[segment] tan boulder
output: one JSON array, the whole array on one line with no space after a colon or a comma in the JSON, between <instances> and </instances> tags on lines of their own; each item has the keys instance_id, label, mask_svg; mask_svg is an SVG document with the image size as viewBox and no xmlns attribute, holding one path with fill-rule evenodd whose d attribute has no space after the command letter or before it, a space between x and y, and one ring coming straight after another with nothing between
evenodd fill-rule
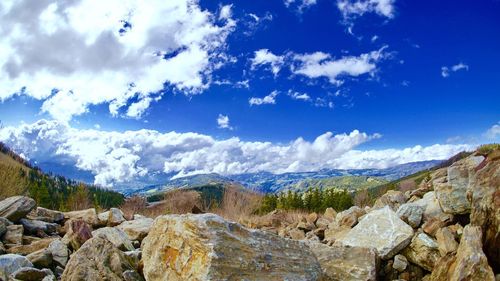
<instances>
[{"instance_id":1,"label":"tan boulder","mask_svg":"<svg viewBox=\"0 0 500 281\"><path fill-rule=\"evenodd\" d=\"M195 215L188 215L167 215L156 218L149 234L143 241L142 248L143 273L147 281L162 280L178 281L183 280L233 280L237 275L237 280L265 280L269 281L296 280L321 280L321 267L313 254L303 242L282 238L276 235L258 230L249 230L238 224L226 221L214 214L207 214Z\"/></svg>"},{"instance_id":2,"label":"tan boulder","mask_svg":"<svg viewBox=\"0 0 500 281\"><path fill-rule=\"evenodd\" d=\"M89 240L77 251L72 255L62 275L62 281L76 281L99 280L116 281L126 280L124 276L128 275L127 271L131 271L137 275L137 274L124 253L116 248L111 242L101 237L96 237Z\"/></svg>"},{"instance_id":3,"label":"tan boulder","mask_svg":"<svg viewBox=\"0 0 500 281\"><path fill-rule=\"evenodd\" d=\"M26 256L28 259L35 267L40 268L46 268L51 267L53 261L52 256L52 255L48 249L42 249L31 253Z\"/></svg>"},{"instance_id":4,"label":"tan boulder","mask_svg":"<svg viewBox=\"0 0 500 281\"><path fill-rule=\"evenodd\" d=\"M373 206L374 210L375 209L383 208L385 206L389 206L393 211L397 211L400 206L406 202L408 198L405 196L403 192L394 190L390 190L376 200Z\"/></svg>"},{"instance_id":5,"label":"tan boulder","mask_svg":"<svg viewBox=\"0 0 500 281\"><path fill-rule=\"evenodd\" d=\"M401 220L397 215L389 206L384 206L386 207L371 212L364 216L362 220L342 238L337 240L335 244L342 244L356 247L375 248L382 259L388 259L392 257L409 244L413 235L413 228Z\"/></svg>"},{"instance_id":6,"label":"tan boulder","mask_svg":"<svg viewBox=\"0 0 500 281\"><path fill-rule=\"evenodd\" d=\"M31 212L28 216L29 219L35 220L39 220L52 223L61 223L64 219L64 214L61 212L44 208L42 207L37 207L36 209Z\"/></svg>"},{"instance_id":7,"label":"tan boulder","mask_svg":"<svg viewBox=\"0 0 500 281\"><path fill-rule=\"evenodd\" d=\"M58 239L59 238L45 238L34 242L28 245L20 245L12 247L8 249L8 253L24 255L27 255L36 251L47 248L49 244Z\"/></svg>"},{"instance_id":8,"label":"tan boulder","mask_svg":"<svg viewBox=\"0 0 500 281\"><path fill-rule=\"evenodd\" d=\"M301 240L306 238L304 231L300 229L294 228L288 231L288 235L289 235L291 239L297 240Z\"/></svg>"},{"instance_id":9,"label":"tan boulder","mask_svg":"<svg viewBox=\"0 0 500 281\"><path fill-rule=\"evenodd\" d=\"M56 266L58 266L65 267L69 258L69 250L67 246L59 239L56 240L52 242L51 242L47 248L47 249L50 253Z\"/></svg>"},{"instance_id":10,"label":"tan boulder","mask_svg":"<svg viewBox=\"0 0 500 281\"><path fill-rule=\"evenodd\" d=\"M82 219L73 219L68 222L68 228L67 232L63 238L62 241L72 249L77 251L88 239L92 238L92 230L90 226Z\"/></svg>"},{"instance_id":11,"label":"tan boulder","mask_svg":"<svg viewBox=\"0 0 500 281\"><path fill-rule=\"evenodd\" d=\"M336 240L344 238L349 232L352 229L349 227L343 226L341 227L329 228L325 230L324 235L324 240L331 243L334 243Z\"/></svg>"},{"instance_id":12,"label":"tan boulder","mask_svg":"<svg viewBox=\"0 0 500 281\"><path fill-rule=\"evenodd\" d=\"M315 224L319 217L317 213L315 212L309 214L305 217L307 222L307 223L311 224Z\"/></svg>"},{"instance_id":13,"label":"tan boulder","mask_svg":"<svg viewBox=\"0 0 500 281\"><path fill-rule=\"evenodd\" d=\"M402 251L402 254L411 262L429 271L433 271L432 270L439 259L440 255L437 242L426 234L424 233L420 233L414 236L409 246Z\"/></svg>"},{"instance_id":14,"label":"tan boulder","mask_svg":"<svg viewBox=\"0 0 500 281\"><path fill-rule=\"evenodd\" d=\"M310 243L309 246L319 262L323 273L323 277L322 281L335 281L339 280L346 281L368 280L375 281L377 276L377 255L374 249L345 246L341 245L328 246L318 243Z\"/></svg>"},{"instance_id":15,"label":"tan boulder","mask_svg":"<svg viewBox=\"0 0 500 281\"><path fill-rule=\"evenodd\" d=\"M25 218L27 214L31 212L36 206L36 201L28 197L22 196L13 196L0 201L0 217L3 217L13 222L18 222L21 218Z\"/></svg>"},{"instance_id":16,"label":"tan boulder","mask_svg":"<svg viewBox=\"0 0 500 281\"><path fill-rule=\"evenodd\" d=\"M366 214L365 210L360 208L357 206L352 206L352 207L348 209L337 214L334 224L337 226L344 226L351 227L351 228L358 223L358 218Z\"/></svg>"},{"instance_id":17,"label":"tan boulder","mask_svg":"<svg viewBox=\"0 0 500 281\"><path fill-rule=\"evenodd\" d=\"M76 219L80 219L84 221L88 224L92 226L98 226L99 224L99 220L97 216L96 210L94 208L90 208L90 209L76 211L66 212L65 211L64 216L65 220Z\"/></svg>"},{"instance_id":18,"label":"tan boulder","mask_svg":"<svg viewBox=\"0 0 500 281\"><path fill-rule=\"evenodd\" d=\"M129 237L132 240L142 241L144 237L148 234L153 223L153 219L149 218L139 218L141 219L137 219L130 221L126 221L117 226L116 228L123 230Z\"/></svg>"},{"instance_id":19,"label":"tan boulder","mask_svg":"<svg viewBox=\"0 0 500 281\"><path fill-rule=\"evenodd\" d=\"M399 217L404 221L414 228L418 228L421 222L424 211L424 207L416 203L405 203L400 206L396 212Z\"/></svg>"},{"instance_id":20,"label":"tan boulder","mask_svg":"<svg viewBox=\"0 0 500 281\"><path fill-rule=\"evenodd\" d=\"M337 213L333 208L330 207L326 209L323 216L327 219L332 220L332 221L336 219Z\"/></svg>"},{"instance_id":21,"label":"tan boulder","mask_svg":"<svg viewBox=\"0 0 500 281\"><path fill-rule=\"evenodd\" d=\"M24 229L22 225L10 225L6 227L7 230L4 235L2 239L2 240L5 244L16 245L22 245L23 241L23 235Z\"/></svg>"},{"instance_id":22,"label":"tan boulder","mask_svg":"<svg viewBox=\"0 0 500 281\"><path fill-rule=\"evenodd\" d=\"M132 244L127 234L122 230L117 228L109 227L105 227L96 230L92 232L92 236L95 237L99 236L104 238L111 242L116 247L121 250L126 251L131 251L135 249Z\"/></svg>"},{"instance_id":23,"label":"tan boulder","mask_svg":"<svg viewBox=\"0 0 500 281\"><path fill-rule=\"evenodd\" d=\"M439 229L436 233L436 237L439 251L442 257L448 254L456 251L458 247L458 243L456 242L455 237L448 227L447 227Z\"/></svg>"}]
</instances>

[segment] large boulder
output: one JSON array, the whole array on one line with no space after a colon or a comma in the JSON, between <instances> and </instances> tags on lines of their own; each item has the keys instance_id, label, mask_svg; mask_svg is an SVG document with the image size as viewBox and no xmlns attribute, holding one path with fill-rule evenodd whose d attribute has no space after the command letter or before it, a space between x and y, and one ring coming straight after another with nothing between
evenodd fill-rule
<instances>
[{"instance_id":1,"label":"large boulder","mask_svg":"<svg viewBox=\"0 0 500 281\"><path fill-rule=\"evenodd\" d=\"M389 206L393 211L397 211L400 205L404 204L407 200L407 199L403 192L394 190L390 190L376 200L373 206L374 209L382 208L385 206Z\"/></svg>"},{"instance_id":2,"label":"large boulder","mask_svg":"<svg viewBox=\"0 0 500 281\"><path fill-rule=\"evenodd\" d=\"M125 280L124 273L128 271L136 272L128 260L124 253L118 249L110 242L108 240L101 237L94 237L86 242L81 248L72 255L63 273L62 278L63 281L76 281L99 280L105 280L112 281Z\"/></svg>"},{"instance_id":3,"label":"large boulder","mask_svg":"<svg viewBox=\"0 0 500 281\"><path fill-rule=\"evenodd\" d=\"M322 273L321 268L313 253L303 242L294 240L285 239L273 234L257 230L249 230L236 223L228 222L213 214L206 214L196 215L167 215L156 218L149 234L143 241L142 246L143 273L147 281L160 280L178 281L183 280L234 280L234 279L251 281L256 280L280 281L285 280L320 280Z\"/></svg>"},{"instance_id":4,"label":"large boulder","mask_svg":"<svg viewBox=\"0 0 500 281\"><path fill-rule=\"evenodd\" d=\"M137 219L130 221L126 221L117 226L116 228L123 230L129 237L131 240L135 240L142 241L143 238L148 234L153 223L153 219L149 218L139 218L141 219Z\"/></svg>"},{"instance_id":5,"label":"large boulder","mask_svg":"<svg viewBox=\"0 0 500 281\"><path fill-rule=\"evenodd\" d=\"M495 277L492 268L488 265L488 260L482 249L482 233L480 227L467 225L464 229L460 243L456 255L449 254L441 258L436 265L430 278L431 281L451 280L462 281L494 281Z\"/></svg>"},{"instance_id":6,"label":"large boulder","mask_svg":"<svg viewBox=\"0 0 500 281\"><path fill-rule=\"evenodd\" d=\"M59 225L55 223L49 223L44 221L27 219L24 218L19 221L21 225L23 225L24 229L27 233L34 234L39 234L43 233L48 234L52 234L56 233L59 227Z\"/></svg>"},{"instance_id":7,"label":"large boulder","mask_svg":"<svg viewBox=\"0 0 500 281\"><path fill-rule=\"evenodd\" d=\"M45 281L50 279L43 279L49 276L53 276L53 273L48 269L46 269L42 270L30 267L24 267L19 269L12 274L13 279L17 281L17 280L22 281Z\"/></svg>"},{"instance_id":8,"label":"large boulder","mask_svg":"<svg viewBox=\"0 0 500 281\"><path fill-rule=\"evenodd\" d=\"M32 263L25 257L20 255L12 254L8 254L4 255L0 255L0 280L8 280L9 276L16 271L21 268L26 267L33 267Z\"/></svg>"},{"instance_id":9,"label":"large boulder","mask_svg":"<svg viewBox=\"0 0 500 281\"><path fill-rule=\"evenodd\" d=\"M335 243L356 247L375 248L382 259L388 259L392 257L409 244L413 235L413 228L400 219L394 211L388 206L374 211L373 211L364 216L361 221L342 238L338 239Z\"/></svg>"},{"instance_id":10,"label":"large boulder","mask_svg":"<svg viewBox=\"0 0 500 281\"><path fill-rule=\"evenodd\" d=\"M377 255L374 249L354 247L339 245L335 245L331 247L318 243L310 243L309 246L319 262L323 272L323 281L333 281L340 280L347 281L370 280L375 281L377 276Z\"/></svg>"},{"instance_id":11,"label":"large boulder","mask_svg":"<svg viewBox=\"0 0 500 281\"><path fill-rule=\"evenodd\" d=\"M84 221L88 224L92 226L98 226L99 222L96 211L93 207L89 209L76 211L69 212L65 212L64 215L65 220L76 219L80 219Z\"/></svg>"},{"instance_id":12,"label":"large boulder","mask_svg":"<svg viewBox=\"0 0 500 281\"><path fill-rule=\"evenodd\" d=\"M113 226L119 225L120 224L126 220L123 213L120 209L116 208L112 208L109 210L108 225Z\"/></svg>"},{"instance_id":13,"label":"large boulder","mask_svg":"<svg viewBox=\"0 0 500 281\"><path fill-rule=\"evenodd\" d=\"M56 240L50 243L47 249L51 254L56 266L60 266L64 268L66 265L69 258L69 250L67 246L59 239Z\"/></svg>"},{"instance_id":14,"label":"large boulder","mask_svg":"<svg viewBox=\"0 0 500 281\"><path fill-rule=\"evenodd\" d=\"M437 242L426 234L424 233L419 233L413 237L412 241L408 247L404 249L403 254L409 261L429 271L433 271L432 270L440 257L440 255Z\"/></svg>"},{"instance_id":15,"label":"large boulder","mask_svg":"<svg viewBox=\"0 0 500 281\"><path fill-rule=\"evenodd\" d=\"M22 218L23 218L36 207L36 202L32 199L28 197L22 196L13 196L15 197L10 197L0 202L0 217L4 217L13 222L16 222Z\"/></svg>"},{"instance_id":16,"label":"large boulder","mask_svg":"<svg viewBox=\"0 0 500 281\"><path fill-rule=\"evenodd\" d=\"M61 223L64 219L64 215L62 212L48 209L42 207L38 207L27 217L34 220L39 220L52 223Z\"/></svg>"},{"instance_id":17,"label":"large boulder","mask_svg":"<svg viewBox=\"0 0 500 281\"><path fill-rule=\"evenodd\" d=\"M414 228L418 228L421 222L424 211L424 207L418 204L414 203L405 203L400 206L396 212L399 217L404 221Z\"/></svg>"},{"instance_id":18,"label":"large boulder","mask_svg":"<svg viewBox=\"0 0 500 281\"><path fill-rule=\"evenodd\" d=\"M25 245L20 245L12 247L8 249L8 252L14 254L27 255L29 254L48 247L50 243L51 243L57 239L59 238L45 238L32 242L31 244Z\"/></svg>"},{"instance_id":19,"label":"large boulder","mask_svg":"<svg viewBox=\"0 0 500 281\"><path fill-rule=\"evenodd\" d=\"M443 183L435 184L434 189L436 193L436 196L439 201L441 207L445 213L454 214L465 214L470 212L471 208L471 204L467 197L467 192L469 185L471 175L474 173L474 169L484 160L484 156L475 156L471 157L468 157L453 164L447 169L447 181Z\"/></svg>"},{"instance_id":20,"label":"large boulder","mask_svg":"<svg viewBox=\"0 0 500 281\"><path fill-rule=\"evenodd\" d=\"M43 249L36 251L26 256L31 263L36 267L41 269L51 267L53 260L51 253L48 249Z\"/></svg>"},{"instance_id":21,"label":"large boulder","mask_svg":"<svg viewBox=\"0 0 500 281\"><path fill-rule=\"evenodd\" d=\"M442 257L448 254L456 251L458 247L458 244L455 239L455 235L452 232L448 227L447 227L439 229L436 233L436 237L438 245L438 249Z\"/></svg>"},{"instance_id":22,"label":"large boulder","mask_svg":"<svg viewBox=\"0 0 500 281\"><path fill-rule=\"evenodd\" d=\"M338 227L346 226L347 227L351 227L351 228L358 223L358 219L362 216L366 214L365 210L360 208L357 206L352 206L352 207L337 214L335 221L329 227L333 228Z\"/></svg>"},{"instance_id":23,"label":"large boulder","mask_svg":"<svg viewBox=\"0 0 500 281\"><path fill-rule=\"evenodd\" d=\"M68 222L68 228L66 233L62 240L64 243L74 250L78 250L86 241L92 237L92 230L90 226L82 219L73 219Z\"/></svg>"},{"instance_id":24,"label":"large boulder","mask_svg":"<svg viewBox=\"0 0 500 281\"><path fill-rule=\"evenodd\" d=\"M111 242L114 245L121 250L126 251L131 251L135 249L132 244L127 234L122 230L117 228L109 227L105 227L96 230L92 232L92 236L95 237L99 236L104 238Z\"/></svg>"},{"instance_id":25,"label":"large boulder","mask_svg":"<svg viewBox=\"0 0 500 281\"><path fill-rule=\"evenodd\" d=\"M8 227L7 225L7 230L2 239L2 240L5 244L12 245L21 245L23 242L23 235L24 229L22 225L9 225Z\"/></svg>"}]
</instances>

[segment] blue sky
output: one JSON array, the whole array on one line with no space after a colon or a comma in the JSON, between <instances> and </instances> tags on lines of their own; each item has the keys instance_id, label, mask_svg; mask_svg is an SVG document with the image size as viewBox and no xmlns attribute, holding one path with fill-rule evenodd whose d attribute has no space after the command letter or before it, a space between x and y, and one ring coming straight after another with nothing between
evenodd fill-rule
<instances>
[{"instance_id":1,"label":"blue sky","mask_svg":"<svg viewBox=\"0 0 500 281\"><path fill-rule=\"evenodd\" d=\"M7 28L0 30L0 46L9 54L0 58L0 77L4 84L0 89L0 117L5 127L0 137L28 158L42 162L48 160L70 163L103 179L95 182L106 185L154 172L177 172L181 175L205 172L235 173L265 170L273 172L312 170L322 168L384 167L414 160L438 159L481 143L498 141L500 134L500 36L500 1L413 1L393 0L197 1L177 0L167 4L152 0L149 7L139 7L131 0L117 11L90 0L83 0L73 5L46 0L34 6L27 0L11 6L1 4L2 26L17 25L33 38ZM73 147L102 145L109 146L110 137L102 137L113 131L119 140L125 131L137 132L146 129L162 134L177 131L182 137L191 132L211 139L212 144L238 138L238 149L191 148L167 153L165 143L157 150L148 147L141 138L135 143L116 143L91 157L85 157ZM293 161L280 168L271 168L262 157L268 150L247 150L246 145L269 142L271 151L278 149L293 150ZM228 154L222 167L210 162L210 153ZM146 155L138 150L147 151L162 163L146 163ZM181 165L182 159L195 159L203 153L203 161ZM117 149L126 149L133 159L114 155ZM310 148L292 148L298 139L303 140ZM168 22L168 12L178 11L172 15L181 25ZM328 132L333 135L324 142L314 140ZM52 137L69 132L77 135L63 139ZM335 136L348 136L348 144L339 143ZM380 157L395 150L401 158ZM117 158L125 160L120 167L107 160ZM327 160L303 155L315 155L319 151ZM47 126L58 133L44 135ZM354 131L363 135L362 140L350 135ZM26 17L20 16L28 7L32 14ZM33 143L40 146L36 151L26 145ZM34 18L39 20L37 28L30 24ZM352 158L355 163L345 164L346 157ZM150 8L163 13L151 14ZM127 30L117 31L127 23Z\"/></svg>"}]
</instances>

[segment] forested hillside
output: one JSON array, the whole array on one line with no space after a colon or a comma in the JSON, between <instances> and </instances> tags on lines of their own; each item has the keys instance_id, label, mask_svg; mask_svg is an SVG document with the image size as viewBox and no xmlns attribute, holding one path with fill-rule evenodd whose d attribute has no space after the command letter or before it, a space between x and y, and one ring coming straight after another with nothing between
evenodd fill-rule
<instances>
[{"instance_id":1,"label":"forested hillside","mask_svg":"<svg viewBox=\"0 0 500 281\"><path fill-rule=\"evenodd\" d=\"M46 208L62 210L70 210L81 209L93 206L95 207L106 208L117 206L123 203L124 198L122 194L95 186L75 181L61 176L46 174L37 167L32 165L14 152L0 141L0 200L15 195L27 195L35 199L38 205Z\"/></svg>"}]
</instances>

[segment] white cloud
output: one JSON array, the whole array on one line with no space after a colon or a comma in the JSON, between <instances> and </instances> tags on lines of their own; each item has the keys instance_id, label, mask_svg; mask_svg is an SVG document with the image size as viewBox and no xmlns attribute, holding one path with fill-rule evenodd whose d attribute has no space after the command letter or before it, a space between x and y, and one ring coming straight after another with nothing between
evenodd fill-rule
<instances>
[{"instance_id":1,"label":"white cloud","mask_svg":"<svg viewBox=\"0 0 500 281\"><path fill-rule=\"evenodd\" d=\"M497 122L499 123L494 125L486 131L485 136L488 140L500 140L500 122Z\"/></svg>"},{"instance_id":2,"label":"white cloud","mask_svg":"<svg viewBox=\"0 0 500 281\"><path fill-rule=\"evenodd\" d=\"M219 114L217 120L218 128L224 129L228 129L230 130L234 129L230 126L230 121L228 116L226 115Z\"/></svg>"},{"instance_id":3,"label":"white cloud","mask_svg":"<svg viewBox=\"0 0 500 281\"><path fill-rule=\"evenodd\" d=\"M17 127L8 126L0 130L0 141L4 142L16 151L40 162L49 161L70 163L83 170L92 172L95 176L95 183L108 186L158 172L176 173L176 177L202 173L219 173L223 175L265 171L276 173L313 171L329 168L382 168L409 162L436 159L444 159L470 147L466 145L434 145L427 147L418 146L401 149L371 150L366 151L356 150L357 146L381 137L378 133L372 135L354 130L347 134L334 134L330 132L325 133L310 141L299 138L284 144L254 141L254 142L243 141L236 137L221 140L217 140L209 136L195 133L179 133L173 132L163 133L153 130L144 130L119 132L90 129L76 129L57 121L41 120L32 124L23 124Z\"/></svg>"},{"instance_id":4,"label":"white cloud","mask_svg":"<svg viewBox=\"0 0 500 281\"><path fill-rule=\"evenodd\" d=\"M277 90L275 90L263 98L261 98L253 97L249 99L249 103L251 106L254 105L274 104L276 103L276 98L279 93Z\"/></svg>"},{"instance_id":5,"label":"white cloud","mask_svg":"<svg viewBox=\"0 0 500 281\"><path fill-rule=\"evenodd\" d=\"M284 0L284 3L287 8L292 8L297 9L298 12L303 12L303 10L308 8L316 4L317 4L317 0Z\"/></svg>"},{"instance_id":6,"label":"white cloud","mask_svg":"<svg viewBox=\"0 0 500 281\"><path fill-rule=\"evenodd\" d=\"M267 49L260 49L260 50L254 52L254 58L251 59L251 66L252 70L259 66L264 66L269 65L272 72L275 76L278 74L282 67L284 63L284 56L279 56L274 54Z\"/></svg>"},{"instance_id":7,"label":"white cloud","mask_svg":"<svg viewBox=\"0 0 500 281\"><path fill-rule=\"evenodd\" d=\"M295 62L291 67L292 73L305 76L309 78L315 78L326 77L333 84L340 84L344 81L338 77L343 76L359 76L365 74L372 74L376 71L378 62L388 55L383 51L388 47L385 46L378 50L356 56L346 56L339 59L332 58L330 55L322 52L318 52L307 54L295 54L293 58Z\"/></svg>"},{"instance_id":8,"label":"white cloud","mask_svg":"<svg viewBox=\"0 0 500 281\"><path fill-rule=\"evenodd\" d=\"M161 91L165 83L175 90L188 94L199 93L208 87L212 72L224 63L226 38L235 29L235 21L231 19L231 5L221 7L219 23L213 14L200 8L197 0L153 0L146 3L136 0L118 0L100 1L96 0L64 1L60 0L34 1L25 0L13 2L0 1L0 90L0 100L4 101L16 95L23 94L43 101L42 110L59 120L68 121L74 116L87 112L89 106L108 103L110 112L115 115L133 99L140 99L126 114L136 117L144 112L151 101L151 94Z\"/></svg>"},{"instance_id":9,"label":"white cloud","mask_svg":"<svg viewBox=\"0 0 500 281\"><path fill-rule=\"evenodd\" d=\"M367 13L375 13L381 16L392 19L395 15L395 8L394 6L395 0L337 0L337 7L343 15L345 21L349 21L363 15Z\"/></svg>"},{"instance_id":10,"label":"white cloud","mask_svg":"<svg viewBox=\"0 0 500 281\"><path fill-rule=\"evenodd\" d=\"M441 69L441 76L445 78L450 76L451 72L456 72L460 70L464 70L468 71L469 70L469 66L461 62L457 64L450 67L444 66Z\"/></svg>"},{"instance_id":11,"label":"white cloud","mask_svg":"<svg viewBox=\"0 0 500 281\"><path fill-rule=\"evenodd\" d=\"M296 100L309 101L311 101L311 97L306 93L302 93L290 90L289 89L288 94L289 96Z\"/></svg>"}]
</instances>

